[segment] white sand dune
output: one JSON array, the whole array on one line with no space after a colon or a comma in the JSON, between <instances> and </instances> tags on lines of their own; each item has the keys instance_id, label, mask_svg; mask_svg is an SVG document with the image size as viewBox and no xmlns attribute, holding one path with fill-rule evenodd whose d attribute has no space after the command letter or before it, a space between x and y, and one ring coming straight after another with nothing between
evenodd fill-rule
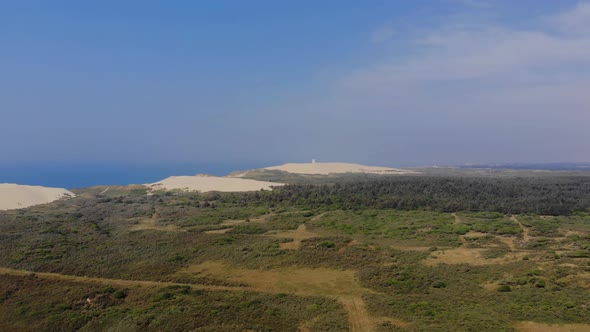
<instances>
[{"instance_id":1,"label":"white sand dune","mask_svg":"<svg viewBox=\"0 0 590 332\"><path fill-rule=\"evenodd\" d=\"M37 186L20 185L16 184L0 183L0 210L19 209L41 204L45 204L64 198L74 197L75 194L65 189L59 188L52 188Z\"/></svg>"},{"instance_id":2,"label":"white sand dune","mask_svg":"<svg viewBox=\"0 0 590 332\"><path fill-rule=\"evenodd\" d=\"M283 183L278 183L245 179L237 178L220 177L212 176L196 175L198 176L173 176L151 184L145 184L153 190L180 190L204 192L216 191L223 192L234 192L257 191L261 189L270 190L272 186L283 186Z\"/></svg>"},{"instance_id":3,"label":"white sand dune","mask_svg":"<svg viewBox=\"0 0 590 332\"><path fill-rule=\"evenodd\" d=\"M283 165L263 168L267 170L278 170L291 173L304 174L318 174L322 175L342 173L358 173L381 174L390 174L394 175L409 174L414 174L418 173L414 171L385 167L368 166L351 163L288 163Z\"/></svg>"}]
</instances>

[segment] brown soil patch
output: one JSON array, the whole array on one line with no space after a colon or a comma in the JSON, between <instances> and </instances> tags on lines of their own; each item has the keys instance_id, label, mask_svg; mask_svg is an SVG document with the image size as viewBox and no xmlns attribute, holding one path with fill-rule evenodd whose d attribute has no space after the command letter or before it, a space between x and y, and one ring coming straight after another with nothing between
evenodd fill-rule
<instances>
[{"instance_id":1,"label":"brown soil patch","mask_svg":"<svg viewBox=\"0 0 590 332\"><path fill-rule=\"evenodd\" d=\"M526 256L526 253L520 252L509 253L500 258L487 259L483 257L482 253L488 249L476 248L454 248L456 249L439 250L432 253L430 257L423 262L428 265L447 264L460 264L481 265L504 264L517 261L522 260L522 257Z\"/></svg>"},{"instance_id":2,"label":"brown soil patch","mask_svg":"<svg viewBox=\"0 0 590 332\"><path fill-rule=\"evenodd\" d=\"M514 325L518 331L525 332L586 332L590 331L590 324L547 324L531 322L520 322Z\"/></svg>"},{"instance_id":3,"label":"brown soil patch","mask_svg":"<svg viewBox=\"0 0 590 332\"><path fill-rule=\"evenodd\" d=\"M280 243L280 248L290 250L298 250L300 247L303 240L316 237L319 235L312 232L307 231L305 224L301 224L296 230L286 231L271 231L264 234L266 236L272 236L270 237L293 239L293 242L284 243Z\"/></svg>"},{"instance_id":4,"label":"brown soil patch","mask_svg":"<svg viewBox=\"0 0 590 332\"><path fill-rule=\"evenodd\" d=\"M455 218L455 222L456 224L458 223L462 223L462 218L455 213L451 213L451 215Z\"/></svg>"}]
</instances>

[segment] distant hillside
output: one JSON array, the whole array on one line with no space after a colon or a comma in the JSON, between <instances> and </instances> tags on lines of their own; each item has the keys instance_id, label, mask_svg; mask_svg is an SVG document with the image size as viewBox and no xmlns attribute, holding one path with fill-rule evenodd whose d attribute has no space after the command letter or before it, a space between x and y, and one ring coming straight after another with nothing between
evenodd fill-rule
<instances>
[{"instance_id":1,"label":"distant hillside","mask_svg":"<svg viewBox=\"0 0 590 332\"><path fill-rule=\"evenodd\" d=\"M456 166L456 167L461 168L476 168L499 169L526 170L540 170L563 171L590 171L590 163L493 163L489 164L472 164Z\"/></svg>"}]
</instances>

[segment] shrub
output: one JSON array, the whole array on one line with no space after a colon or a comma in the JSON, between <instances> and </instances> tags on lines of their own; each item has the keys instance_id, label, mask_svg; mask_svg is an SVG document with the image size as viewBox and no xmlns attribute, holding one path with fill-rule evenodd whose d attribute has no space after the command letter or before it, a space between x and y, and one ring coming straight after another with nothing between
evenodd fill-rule
<instances>
[{"instance_id":1,"label":"shrub","mask_svg":"<svg viewBox=\"0 0 590 332\"><path fill-rule=\"evenodd\" d=\"M446 283L442 281L437 281L432 284L433 289L434 288L446 288Z\"/></svg>"},{"instance_id":2,"label":"shrub","mask_svg":"<svg viewBox=\"0 0 590 332\"><path fill-rule=\"evenodd\" d=\"M118 290L113 293L113 296L117 299L122 299L128 296L128 290L126 289L122 289L124 290Z\"/></svg>"},{"instance_id":3,"label":"shrub","mask_svg":"<svg viewBox=\"0 0 590 332\"><path fill-rule=\"evenodd\" d=\"M328 241L323 241L317 244L318 247L327 248L335 248L336 244L332 241L326 240Z\"/></svg>"}]
</instances>

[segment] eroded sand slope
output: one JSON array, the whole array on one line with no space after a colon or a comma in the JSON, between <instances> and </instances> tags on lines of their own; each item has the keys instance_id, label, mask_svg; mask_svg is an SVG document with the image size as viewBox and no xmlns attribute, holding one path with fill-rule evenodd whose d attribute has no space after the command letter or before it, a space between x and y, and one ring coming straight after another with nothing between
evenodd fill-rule
<instances>
[{"instance_id":1,"label":"eroded sand slope","mask_svg":"<svg viewBox=\"0 0 590 332\"><path fill-rule=\"evenodd\" d=\"M64 198L74 197L75 194L63 188L52 188L37 186L20 185L16 184L2 183L0 185L0 210L19 209L41 204L45 204Z\"/></svg>"},{"instance_id":2,"label":"eroded sand slope","mask_svg":"<svg viewBox=\"0 0 590 332\"><path fill-rule=\"evenodd\" d=\"M221 177L197 175L198 176L173 176L157 182L145 185L154 190L182 190L204 192L216 191L223 192L234 192L257 191L262 189L267 190L271 190L273 186L282 186L285 184L237 178Z\"/></svg>"},{"instance_id":3,"label":"eroded sand slope","mask_svg":"<svg viewBox=\"0 0 590 332\"><path fill-rule=\"evenodd\" d=\"M282 165L263 168L267 170L278 170L291 173L304 174L318 174L323 175L341 173L359 173L382 174L415 174L416 172L410 170L406 170L386 167L368 166L351 163L289 163Z\"/></svg>"}]
</instances>

